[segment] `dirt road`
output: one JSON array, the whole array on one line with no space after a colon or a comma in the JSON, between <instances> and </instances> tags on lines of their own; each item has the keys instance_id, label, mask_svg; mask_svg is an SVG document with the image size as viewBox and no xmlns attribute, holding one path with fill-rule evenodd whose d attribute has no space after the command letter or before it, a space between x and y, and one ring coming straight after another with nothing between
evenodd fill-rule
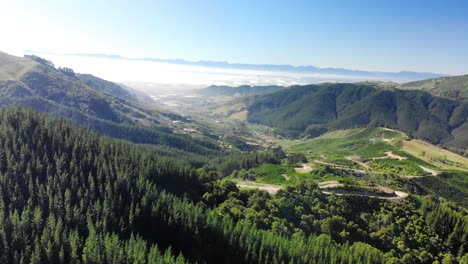
<instances>
[{"instance_id":1,"label":"dirt road","mask_svg":"<svg viewBox=\"0 0 468 264\"><path fill-rule=\"evenodd\" d=\"M369 170L371 169L367 164L358 160L357 158L353 157L346 157L346 159L356 163L360 165L366 169Z\"/></svg>"},{"instance_id":2,"label":"dirt road","mask_svg":"<svg viewBox=\"0 0 468 264\"><path fill-rule=\"evenodd\" d=\"M339 181L326 181L318 183L319 188L322 189L337 187L340 187L345 186L343 184L338 182Z\"/></svg>"},{"instance_id":3,"label":"dirt road","mask_svg":"<svg viewBox=\"0 0 468 264\"><path fill-rule=\"evenodd\" d=\"M424 166L419 165L420 168L424 171L431 174L432 176L436 176L440 173L438 171L424 167Z\"/></svg>"},{"instance_id":4,"label":"dirt road","mask_svg":"<svg viewBox=\"0 0 468 264\"><path fill-rule=\"evenodd\" d=\"M312 171L313 170L312 167L307 164L303 164L303 166L299 168L295 168L295 171L299 173L307 173Z\"/></svg>"},{"instance_id":5,"label":"dirt road","mask_svg":"<svg viewBox=\"0 0 468 264\"><path fill-rule=\"evenodd\" d=\"M344 195L348 194L362 196L370 197L389 200L397 201L406 198L409 194L404 192L399 191L395 191L387 187L381 186L366 187L362 187L362 191L357 190L335 189L332 188L341 187L345 186L337 181L326 181L318 184L320 189L322 190L322 193L330 195Z\"/></svg>"}]
</instances>

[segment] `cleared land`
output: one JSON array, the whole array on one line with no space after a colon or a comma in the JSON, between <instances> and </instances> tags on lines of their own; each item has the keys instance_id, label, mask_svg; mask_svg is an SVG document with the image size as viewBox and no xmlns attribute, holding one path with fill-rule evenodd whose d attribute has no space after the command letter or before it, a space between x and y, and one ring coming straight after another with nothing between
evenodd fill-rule
<instances>
[{"instance_id":1,"label":"cleared land","mask_svg":"<svg viewBox=\"0 0 468 264\"><path fill-rule=\"evenodd\" d=\"M255 189L264 190L271 194L275 194L283 187L276 185L262 183L260 183L249 181L240 181L236 183L236 184L238 188L248 188Z\"/></svg>"},{"instance_id":2,"label":"cleared land","mask_svg":"<svg viewBox=\"0 0 468 264\"><path fill-rule=\"evenodd\" d=\"M403 141L403 150L408 153L417 157L440 168L449 170L454 169L468 171L468 158L461 156L449 151L435 146L426 142L419 140L412 140L410 141Z\"/></svg>"},{"instance_id":3,"label":"cleared land","mask_svg":"<svg viewBox=\"0 0 468 264\"><path fill-rule=\"evenodd\" d=\"M286 152L304 154L310 162L299 165L286 164L264 165L251 170L255 176L255 182L243 183L237 185L242 188L253 188L265 190L274 195L283 186L293 185L303 181L315 181L323 193L333 195L354 195L372 197L393 201L399 201L407 197L408 193L431 194L467 205L465 197L466 189L466 172L461 171L468 171L468 159L420 140L410 140L401 132L389 129L379 128L362 128L334 131L312 139L290 140L271 134L265 129L261 127L256 127L255 131L258 136L266 141L281 145ZM450 174L451 169L458 170Z\"/></svg>"},{"instance_id":4,"label":"cleared land","mask_svg":"<svg viewBox=\"0 0 468 264\"><path fill-rule=\"evenodd\" d=\"M347 187L343 184L336 181L328 181L319 183L319 187L324 194L343 195L355 195L371 197L375 198L391 200L395 201L403 199L407 197L409 193L398 191L396 191L384 186L369 186L351 187Z\"/></svg>"},{"instance_id":5,"label":"cleared land","mask_svg":"<svg viewBox=\"0 0 468 264\"><path fill-rule=\"evenodd\" d=\"M295 168L295 171L299 173L308 173L312 171L313 170L312 167L307 164L303 164L303 166L298 168Z\"/></svg>"},{"instance_id":6,"label":"cleared land","mask_svg":"<svg viewBox=\"0 0 468 264\"><path fill-rule=\"evenodd\" d=\"M369 170L368 161L391 160L402 161L401 166L409 166L410 162L420 168L422 173L428 173L432 175L437 175L440 170L461 170L468 171L468 159L449 151L420 140L407 140L407 136L401 132L386 128L356 128L358 129L339 130L327 133L319 137L306 140L289 142L283 139L275 141L289 152L303 153L310 158L326 165L351 167L356 164ZM394 167L399 164L393 162Z\"/></svg>"},{"instance_id":7,"label":"cleared land","mask_svg":"<svg viewBox=\"0 0 468 264\"><path fill-rule=\"evenodd\" d=\"M408 193L393 190L389 188L381 186L364 186L350 189L345 187L345 185L337 181L327 181L318 183L319 188L321 189L324 194L337 195L355 195L364 196L382 199L393 200L400 200L406 198L408 195ZM271 194L276 194L283 186L255 182L249 181L240 181L236 183L238 188L248 188L253 189L264 190Z\"/></svg>"}]
</instances>

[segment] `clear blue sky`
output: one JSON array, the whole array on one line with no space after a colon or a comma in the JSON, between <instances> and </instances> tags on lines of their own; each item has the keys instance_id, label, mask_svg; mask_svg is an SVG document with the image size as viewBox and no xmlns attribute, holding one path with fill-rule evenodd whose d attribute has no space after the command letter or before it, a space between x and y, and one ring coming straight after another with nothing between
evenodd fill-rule
<instances>
[{"instance_id":1,"label":"clear blue sky","mask_svg":"<svg viewBox=\"0 0 468 264\"><path fill-rule=\"evenodd\" d=\"M387 71L412 70L456 74L468 73L468 0L454 1L347 0L337 1L262 1L204 1L200 0L140 1L65 1L61 0L23 1L0 0L0 19L2 36L0 50L9 51L15 49L73 53L98 53L117 54L128 57L179 58L189 60L207 60L252 63L285 64ZM12 35L8 39L4 34Z\"/></svg>"}]
</instances>

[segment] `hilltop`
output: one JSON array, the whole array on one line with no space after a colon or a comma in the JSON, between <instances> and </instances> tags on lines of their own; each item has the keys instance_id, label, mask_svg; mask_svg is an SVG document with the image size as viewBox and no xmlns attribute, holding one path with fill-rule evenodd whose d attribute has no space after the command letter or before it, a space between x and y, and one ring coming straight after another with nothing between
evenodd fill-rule
<instances>
[{"instance_id":1,"label":"hilltop","mask_svg":"<svg viewBox=\"0 0 468 264\"><path fill-rule=\"evenodd\" d=\"M468 75L463 75L461 76L457 76L436 78L418 81L402 84L396 87L401 89L414 90L421 90L426 91L434 95L455 99L466 100L468 99Z\"/></svg>"}]
</instances>

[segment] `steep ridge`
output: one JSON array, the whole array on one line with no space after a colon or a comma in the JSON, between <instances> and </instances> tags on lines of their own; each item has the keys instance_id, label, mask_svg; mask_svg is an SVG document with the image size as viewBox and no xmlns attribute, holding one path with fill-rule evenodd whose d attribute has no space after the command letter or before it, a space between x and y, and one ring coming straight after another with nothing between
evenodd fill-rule
<instances>
[{"instance_id":1,"label":"steep ridge","mask_svg":"<svg viewBox=\"0 0 468 264\"><path fill-rule=\"evenodd\" d=\"M195 139L188 136L174 134L171 124L173 119L181 118L179 116L151 109L138 103L130 93L110 82L91 76L76 75L70 68L57 68L50 62L35 56L29 56L22 58L9 55L5 53L0 53L0 106L19 105L26 105L37 111L50 113L67 119L79 124L84 125L98 131L103 134L118 138L129 140L138 143L164 145L186 151L198 153L205 155L217 155L219 148L215 140L206 139ZM83 78L85 84L79 77ZM129 97L129 101L124 97Z\"/></svg>"}]
</instances>

